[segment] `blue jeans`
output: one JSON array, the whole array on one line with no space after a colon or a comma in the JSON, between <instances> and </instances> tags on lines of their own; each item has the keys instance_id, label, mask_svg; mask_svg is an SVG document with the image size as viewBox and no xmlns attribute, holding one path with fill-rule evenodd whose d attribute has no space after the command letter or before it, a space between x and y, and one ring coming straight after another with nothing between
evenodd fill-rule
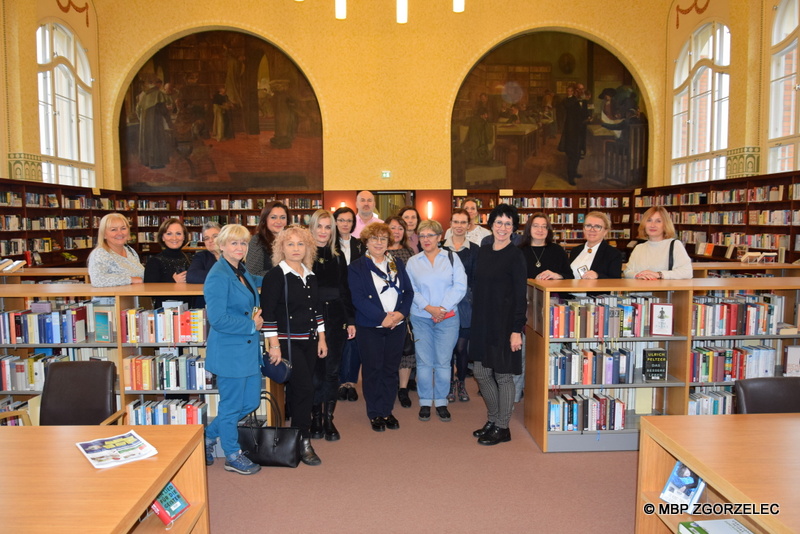
<instances>
[{"instance_id":1,"label":"blue jeans","mask_svg":"<svg viewBox=\"0 0 800 534\"><path fill-rule=\"evenodd\" d=\"M420 406L447 406L447 396L449 392L452 354L458 337L460 324L457 317L448 318L439 323L434 323L432 319L418 316L410 316L415 339L417 378L417 391L419 398Z\"/></svg>"},{"instance_id":2,"label":"blue jeans","mask_svg":"<svg viewBox=\"0 0 800 534\"><path fill-rule=\"evenodd\" d=\"M219 399L217 416L208 426L206 430L206 439L213 439L220 438L220 443L226 457L230 456L238 452L241 448L238 441L238 434L237 425L240 420L259 407L263 378L260 373L246 377L229 377L217 376L217 385L219 393Z\"/></svg>"},{"instance_id":3,"label":"blue jeans","mask_svg":"<svg viewBox=\"0 0 800 534\"><path fill-rule=\"evenodd\" d=\"M350 339L345 341L340 366L340 383L352 383L354 384L358 382L359 371L361 366L361 359L357 343L355 339Z\"/></svg>"}]
</instances>

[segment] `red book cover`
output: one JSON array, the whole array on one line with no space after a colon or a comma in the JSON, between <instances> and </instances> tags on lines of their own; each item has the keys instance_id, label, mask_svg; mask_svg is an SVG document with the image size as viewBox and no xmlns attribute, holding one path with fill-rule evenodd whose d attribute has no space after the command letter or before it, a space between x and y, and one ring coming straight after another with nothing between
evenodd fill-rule
<instances>
[{"instance_id":1,"label":"red book cover","mask_svg":"<svg viewBox=\"0 0 800 534\"><path fill-rule=\"evenodd\" d=\"M151 508L164 524L168 525L180 516L191 505L174 485L171 481L165 487L153 503L152 502Z\"/></svg>"}]
</instances>

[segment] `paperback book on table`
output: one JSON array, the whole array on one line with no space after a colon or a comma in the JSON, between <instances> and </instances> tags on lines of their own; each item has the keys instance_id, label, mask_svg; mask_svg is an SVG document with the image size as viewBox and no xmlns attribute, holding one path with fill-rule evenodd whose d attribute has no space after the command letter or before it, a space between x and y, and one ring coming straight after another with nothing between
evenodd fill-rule
<instances>
[{"instance_id":1,"label":"paperback book on table","mask_svg":"<svg viewBox=\"0 0 800 534\"><path fill-rule=\"evenodd\" d=\"M77 447L95 468L106 468L124 464L147 458L156 455L158 450L138 435L134 430L122 434L94 440L76 443Z\"/></svg>"}]
</instances>

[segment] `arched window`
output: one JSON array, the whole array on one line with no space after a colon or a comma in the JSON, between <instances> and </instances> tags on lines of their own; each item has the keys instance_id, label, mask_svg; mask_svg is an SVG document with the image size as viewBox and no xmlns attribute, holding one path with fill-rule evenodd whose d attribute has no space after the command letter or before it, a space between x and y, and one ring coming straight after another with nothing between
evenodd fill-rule
<instances>
[{"instance_id":1,"label":"arched window","mask_svg":"<svg viewBox=\"0 0 800 534\"><path fill-rule=\"evenodd\" d=\"M729 29L721 23L713 22L699 27L684 45L676 60L673 88L672 151L672 162L671 183L676 184L705 181L725 178L726 153L728 138L730 39Z\"/></svg>"},{"instance_id":2,"label":"arched window","mask_svg":"<svg viewBox=\"0 0 800 534\"><path fill-rule=\"evenodd\" d=\"M40 137L43 178L45 182L92 187L96 186L94 166L95 160L92 78L90 65L85 50L70 30L58 23L47 23L40 26L37 31L38 90Z\"/></svg>"},{"instance_id":3,"label":"arched window","mask_svg":"<svg viewBox=\"0 0 800 534\"><path fill-rule=\"evenodd\" d=\"M767 172L774 173L794 170L798 168L797 156L799 143L797 93L800 88L798 84L798 59L797 55L798 39L798 9L797 0L783 0L774 12L774 17L771 35L771 62L770 66L768 152Z\"/></svg>"}]
</instances>

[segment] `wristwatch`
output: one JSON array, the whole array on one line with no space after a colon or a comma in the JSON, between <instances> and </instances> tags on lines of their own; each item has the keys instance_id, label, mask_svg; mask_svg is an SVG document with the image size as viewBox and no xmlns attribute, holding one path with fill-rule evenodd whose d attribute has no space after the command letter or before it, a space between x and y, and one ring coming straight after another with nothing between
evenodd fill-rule
<instances>
[{"instance_id":1,"label":"wristwatch","mask_svg":"<svg viewBox=\"0 0 800 534\"><path fill-rule=\"evenodd\" d=\"M659 279L663 279L663 273L660 271L657 272L658 276Z\"/></svg>"}]
</instances>

